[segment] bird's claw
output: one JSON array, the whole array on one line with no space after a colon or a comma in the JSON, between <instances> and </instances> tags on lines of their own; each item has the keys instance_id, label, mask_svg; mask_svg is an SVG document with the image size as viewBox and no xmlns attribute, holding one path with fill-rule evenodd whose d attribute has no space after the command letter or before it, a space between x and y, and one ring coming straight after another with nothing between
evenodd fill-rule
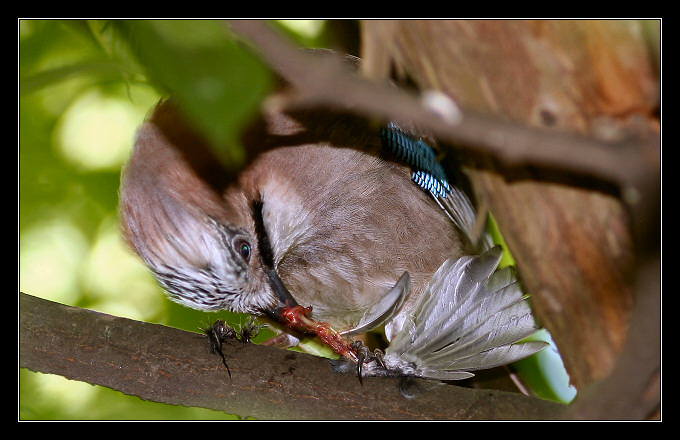
<instances>
[{"instance_id":1,"label":"bird's claw","mask_svg":"<svg viewBox=\"0 0 680 440\"><path fill-rule=\"evenodd\" d=\"M251 316L244 326L243 325L238 333L237 338L243 345L247 344L249 342L258 335L260 329L266 327L266 324L259 325L255 323L255 317Z\"/></svg>"},{"instance_id":2,"label":"bird's claw","mask_svg":"<svg viewBox=\"0 0 680 440\"><path fill-rule=\"evenodd\" d=\"M370 364L371 362L375 362L377 366L386 369L386 367L383 358L383 352L377 348L373 352L360 341L353 341L350 346L355 351L357 358L357 375L361 384L363 385L364 366Z\"/></svg>"}]
</instances>

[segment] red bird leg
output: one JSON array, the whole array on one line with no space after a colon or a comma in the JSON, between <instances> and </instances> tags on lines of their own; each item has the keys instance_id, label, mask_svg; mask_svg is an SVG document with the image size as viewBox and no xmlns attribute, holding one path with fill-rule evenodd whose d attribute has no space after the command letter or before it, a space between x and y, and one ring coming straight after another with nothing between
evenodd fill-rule
<instances>
[{"instance_id":1,"label":"red bird leg","mask_svg":"<svg viewBox=\"0 0 680 440\"><path fill-rule=\"evenodd\" d=\"M286 307L281 310L281 315L284 319L287 326L292 329L301 333L314 334L337 353L358 363L359 358L356 351L351 342L337 332L328 323L314 321L306 316L312 311L311 307L304 307L297 305L290 307Z\"/></svg>"}]
</instances>

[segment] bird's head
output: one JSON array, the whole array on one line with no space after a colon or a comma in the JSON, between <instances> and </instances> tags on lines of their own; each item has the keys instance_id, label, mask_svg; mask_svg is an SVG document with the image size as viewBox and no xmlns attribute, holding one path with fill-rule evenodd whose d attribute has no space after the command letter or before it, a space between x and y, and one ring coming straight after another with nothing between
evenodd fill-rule
<instances>
[{"instance_id":1,"label":"bird's head","mask_svg":"<svg viewBox=\"0 0 680 440\"><path fill-rule=\"evenodd\" d=\"M226 310L267 316L279 322L282 308L297 305L265 255L263 240L256 221L257 206L235 203L225 203L223 188L216 187L215 180L205 179L190 155L202 150L202 164L215 164L205 159L206 151L197 144L192 146L191 139L180 139L177 124L168 124L167 115L157 116L161 109L139 129L130 159L122 175L120 191L120 215L124 236L133 249L140 255L171 299L188 307L203 310Z\"/></svg>"}]
</instances>

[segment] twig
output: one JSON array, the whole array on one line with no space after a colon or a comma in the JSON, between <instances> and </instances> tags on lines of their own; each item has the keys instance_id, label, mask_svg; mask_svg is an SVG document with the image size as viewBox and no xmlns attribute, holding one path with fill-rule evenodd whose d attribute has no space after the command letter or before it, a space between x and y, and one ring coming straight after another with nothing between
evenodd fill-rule
<instances>
[{"instance_id":1,"label":"twig","mask_svg":"<svg viewBox=\"0 0 680 440\"><path fill-rule=\"evenodd\" d=\"M256 46L263 58L297 89L284 105L288 108L328 105L348 109L362 115L412 124L444 141L474 152L489 154L506 165L540 166L592 177L611 182L632 193L647 190L649 175L656 179L660 172L660 151L658 139L639 139L629 138L616 142L605 142L572 134L536 129L507 122L491 116L484 116L464 111L461 118L447 118L427 107L418 96L403 90L354 75L336 57L319 57L311 53L298 50L269 26L259 21L238 20L228 22L231 28Z\"/></svg>"}]
</instances>

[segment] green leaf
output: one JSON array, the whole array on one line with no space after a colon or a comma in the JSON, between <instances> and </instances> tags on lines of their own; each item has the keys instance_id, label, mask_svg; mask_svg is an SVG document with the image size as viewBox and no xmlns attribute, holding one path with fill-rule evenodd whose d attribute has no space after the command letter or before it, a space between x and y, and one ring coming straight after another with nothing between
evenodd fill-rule
<instances>
[{"instance_id":1,"label":"green leaf","mask_svg":"<svg viewBox=\"0 0 680 440\"><path fill-rule=\"evenodd\" d=\"M205 137L215 148L228 167L239 167L244 159L243 151L238 141L240 129L256 111L260 102L270 90L271 76L269 69L253 54L244 48L229 32L226 26L221 21L205 20L131 20L112 22L129 41L130 47L146 71L147 76L153 84L176 99L185 116Z\"/></svg>"}]
</instances>

